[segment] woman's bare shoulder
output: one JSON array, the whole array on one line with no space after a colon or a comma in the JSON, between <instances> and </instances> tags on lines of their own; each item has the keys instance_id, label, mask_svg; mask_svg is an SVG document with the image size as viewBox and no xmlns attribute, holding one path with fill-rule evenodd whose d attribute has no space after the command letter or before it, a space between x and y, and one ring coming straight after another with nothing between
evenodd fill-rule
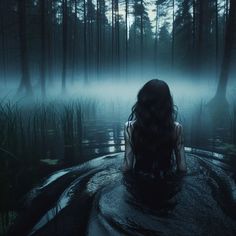
<instances>
[{"instance_id":1,"label":"woman's bare shoulder","mask_svg":"<svg viewBox=\"0 0 236 236\"><path fill-rule=\"evenodd\" d=\"M127 121L126 123L125 121L124 129L124 133L125 137L129 137L130 140L130 135L133 129L133 125L135 121Z\"/></svg>"},{"instance_id":2,"label":"woman's bare shoulder","mask_svg":"<svg viewBox=\"0 0 236 236\"><path fill-rule=\"evenodd\" d=\"M178 123L180 122L175 121L174 124L174 136L176 140L180 139L182 137L183 133L183 128L182 124Z\"/></svg>"},{"instance_id":3,"label":"woman's bare shoulder","mask_svg":"<svg viewBox=\"0 0 236 236\"><path fill-rule=\"evenodd\" d=\"M129 121L125 122L125 126L127 127L128 126L132 126L133 125L135 121L133 120L131 121Z\"/></svg>"},{"instance_id":4,"label":"woman's bare shoulder","mask_svg":"<svg viewBox=\"0 0 236 236\"><path fill-rule=\"evenodd\" d=\"M126 122L125 123L125 127L127 130L127 127L130 131L133 127L133 125L135 121L128 121Z\"/></svg>"},{"instance_id":5,"label":"woman's bare shoulder","mask_svg":"<svg viewBox=\"0 0 236 236\"><path fill-rule=\"evenodd\" d=\"M175 121L174 123L175 127L182 126L179 122Z\"/></svg>"},{"instance_id":6,"label":"woman's bare shoulder","mask_svg":"<svg viewBox=\"0 0 236 236\"><path fill-rule=\"evenodd\" d=\"M175 120L174 125L175 129L179 131L183 129L183 128L182 124L176 121Z\"/></svg>"}]
</instances>

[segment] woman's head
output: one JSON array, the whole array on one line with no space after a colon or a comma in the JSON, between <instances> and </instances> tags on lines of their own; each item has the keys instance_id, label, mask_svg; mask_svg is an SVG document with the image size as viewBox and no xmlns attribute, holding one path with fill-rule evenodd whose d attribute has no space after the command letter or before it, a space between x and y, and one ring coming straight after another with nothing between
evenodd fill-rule
<instances>
[{"instance_id":1,"label":"woman's head","mask_svg":"<svg viewBox=\"0 0 236 236\"><path fill-rule=\"evenodd\" d=\"M136 119L138 119L148 125L150 122L161 123L164 125L165 123L169 122L173 115L173 103L169 88L167 84L164 81L156 79L153 79L146 83L141 89L138 94L137 98L137 102L135 108L135 113Z\"/></svg>"},{"instance_id":2,"label":"woman's head","mask_svg":"<svg viewBox=\"0 0 236 236\"><path fill-rule=\"evenodd\" d=\"M168 166L169 160L167 160L171 153L173 148L173 135L175 116L175 112L172 97L168 86L163 80L154 79L149 81L142 87L138 93L137 97L137 101L133 107L129 120L135 120L134 127L132 134L131 133L132 147L133 151L136 156L137 160L141 162L143 166L145 165L149 166L153 164L153 162L157 163L161 169Z\"/></svg>"}]
</instances>

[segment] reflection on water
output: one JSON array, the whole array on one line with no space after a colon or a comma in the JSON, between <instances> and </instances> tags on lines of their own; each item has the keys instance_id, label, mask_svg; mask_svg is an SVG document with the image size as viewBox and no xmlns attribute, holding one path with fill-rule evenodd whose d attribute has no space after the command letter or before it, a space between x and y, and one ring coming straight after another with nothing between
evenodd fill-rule
<instances>
[{"instance_id":1,"label":"reflection on water","mask_svg":"<svg viewBox=\"0 0 236 236\"><path fill-rule=\"evenodd\" d=\"M19 218L12 230L12 235L37 235L113 235L236 235L236 212L235 183L230 177L234 170L224 161L224 157L218 154L197 149L186 148L188 169L188 174L184 176L174 174L167 182L163 182L142 184L131 176L122 174L121 168L124 152L102 156L77 166L62 170L50 176L37 187L32 190L28 196L28 207L24 212L24 217Z\"/></svg>"},{"instance_id":2,"label":"reflection on water","mask_svg":"<svg viewBox=\"0 0 236 236\"><path fill-rule=\"evenodd\" d=\"M55 173L50 176L42 187L45 187L51 183L67 173L68 173L68 170L62 170L64 171L59 171Z\"/></svg>"},{"instance_id":3,"label":"reflection on water","mask_svg":"<svg viewBox=\"0 0 236 236\"><path fill-rule=\"evenodd\" d=\"M100 155L104 155L110 153L114 153L124 151L125 149L124 137L123 130L124 127L123 122L119 121L101 121L97 122L91 121L86 121L84 124L84 136L82 140L82 156L87 158L82 158L84 162L85 161ZM211 152L202 149L198 149L189 147L185 147L185 151L190 152L194 155L195 154L205 156L210 156L211 162L215 164L215 165L219 165L223 168L228 168L221 161L224 157L224 155L213 151ZM208 139L209 143L206 142L204 146L212 148L212 139ZM75 162L80 164L81 157ZM186 139L187 143L189 141Z\"/></svg>"},{"instance_id":4,"label":"reflection on water","mask_svg":"<svg viewBox=\"0 0 236 236\"><path fill-rule=\"evenodd\" d=\"M103 154L112 153L123 151L124 151L124 141L123 128L124 126L122 122L115 122L99 121L99 123L92 121L86 121L84 124L84 137L82 141L82 145L83 153L86 156L91 157L95 155L95 156Z\"/></svg>"}]
</instances>

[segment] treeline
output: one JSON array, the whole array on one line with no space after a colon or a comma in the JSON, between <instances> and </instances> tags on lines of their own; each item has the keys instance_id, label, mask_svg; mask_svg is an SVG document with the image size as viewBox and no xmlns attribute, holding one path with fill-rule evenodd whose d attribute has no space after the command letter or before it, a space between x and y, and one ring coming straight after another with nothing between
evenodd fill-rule
<instances>
[{"instance_id":1,"label":"treeline","mask_svg":"<svg viewBox=\"0 0 236 236\"><path fill-rule=\"evenodd\" d=\"M6 82L12 77L19 76L20 82L19 90L26 89L28 93L32 91L32 81L39 81L43 95L49 83L56 80L60 83L64 91L68 82L79 81L87 82L93 79L99 79L109 75L115 78L125 78L143 76L148 70L155 75L165 70L182 71L191 74L202 72L207 70L217 72L221 60L224 42L224 37L229 10L229 0L159 0L155 1L137 0L48 0L0 0L0 48L1 78Z\"/></svg>"}]
</instances>

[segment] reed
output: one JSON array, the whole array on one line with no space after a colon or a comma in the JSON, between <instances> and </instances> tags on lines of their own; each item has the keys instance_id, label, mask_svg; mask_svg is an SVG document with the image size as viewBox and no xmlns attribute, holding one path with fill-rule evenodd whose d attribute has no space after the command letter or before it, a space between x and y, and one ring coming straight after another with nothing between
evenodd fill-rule
<instances>
[{"instance_id":1,"label":"reed","mask_svg":"<svg viewBox=\"0 0 236 236\"><path fill-rule=\"evenodd\" d=\"M14 217L11 217L13 210L17 208L18 200L41 178L55 170L56 167L48 167L42 166L42 163L54 164L58 162L58 168L78 163L80 158L83 132L83 115L86 119L94 108L89 107L93 103L86 102L82 104L78 101L69 103L38 103L28 106L21 104L9 102L4 102L0 103L0 178L1 185L0 204L0 234L4 234Z\"/></svg>"}]
</instances>

